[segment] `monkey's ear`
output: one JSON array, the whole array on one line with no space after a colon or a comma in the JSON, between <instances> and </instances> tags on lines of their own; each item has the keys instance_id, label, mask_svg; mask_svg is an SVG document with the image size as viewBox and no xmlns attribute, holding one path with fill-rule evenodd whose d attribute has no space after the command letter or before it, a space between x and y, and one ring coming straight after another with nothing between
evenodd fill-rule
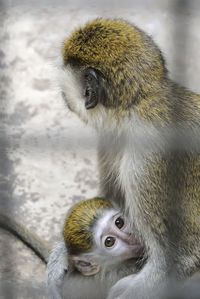
<instances>
[{"instance_id":1,"label":"monkey's ear","mask_svg":"<svg viewBox=\"0 0 200 299\"><path fill-rule=\"evenodd\" d=\"M87 260L86 258L80 257L76 257L74 255L72 259L74 263L74 267L83 275L86 276L90 276L94 275L100 271L100 266Z\"/></svg>"},{"instance_id":2,"label":"monkey's ear","mask_svg":"<svg viewBox=\"0 0 200 299\"><path fill-rule=\"evenodd\" d=\"M102 92L102 88L100 80L100 76L96 70L91 68L87 68L87 69L83 71L84 81L84 88L85 104L85 108L87 109L91 109L95 107L97 107L96 106L100 100Z\"/></svg>"}]
</instances>

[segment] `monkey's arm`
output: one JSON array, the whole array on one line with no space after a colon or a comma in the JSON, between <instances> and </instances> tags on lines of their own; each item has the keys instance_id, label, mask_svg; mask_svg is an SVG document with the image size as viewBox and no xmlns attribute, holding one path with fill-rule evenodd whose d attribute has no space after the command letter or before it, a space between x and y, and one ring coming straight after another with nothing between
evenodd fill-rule
<instances>
[{"instance_id":1,"label":"monkey's arm","mask_svg":"<svg viewBox=\"0 0 200 299\"><path fill-rule=\"evenodd\" d=\"M168 282L170 284L166 285L167 279L165 275L165 269L161 270L159 274L156 274L160 276L157 282L161 284L156 286L153 290L153 292L151 288L151 293L146 293L141 295L141 288L147 288L152 286L156 278L149 270L151 270L152 265L147 264L148 269L144 267L142 271L135 275L130 275L118 281L111 289L109 295L106 299L132 299L130 298L148 299L152 298L157 299L200 299L200 272L197 272L197 277L194 276L187 279L187 281L180 283L176 282L176 284ZM144 277L146 277L146 282L143 281Z\"/></svg>"},{"instance_id":2,"label":"monkey's arm","mask_svg":"<svg viewBox=\"0 0 200 299\"><path fill-rule=\"evenodd\" d=\"M10 215L4 212L0 212L0 228L2 228L8 231L18 238L30 248L34 251L43 262L47 263L49 255L50 249L50 245L42 239L40 238L35 234L26 228L24 224L17 220L16 220Z\"/></svg>"},{"instance_id":3,"label":"monkey's arm","mask_svg":"<svg viewBox=\"0 0 200 299\"><path fill-rule=\"evenodd\" d=\"M68 254L66 246L63 240L62 242L57 243L50 254L47 266L47 278L48 298L51 299L61 299L63 298L62 293L62 288L64 280L64 276L66 272L68 269L68 263L67 258Z\"/></svg>"},{"instance_id":4,"label":"monkey's arm","mask_svg":"<svg viewBox=\"0 0 200 299\"><path fill-rule=\"evenodd\" d=\"M105 135L101 136L100 141L98 147L98 158L99 180L99 196L110 200L115 207L116 203L118 208L122 206L120 205L125 202L125 198L123 193L116 182L116 178L118 174L116 173L115 172L112 166L114 159L114 158L116 154L114 150L114 149L118 148L114 145L111 145L112 136L104 134ZM109 149L112 148L112 151Z\"/></svg>"},{"instance_id":5,"label":"monkey's arm","mask_svg":"<svg viewBox=\"0 0 200 299\"><path fill-rule=\"evenodd\" d=\"M110 291L107 299L132 299L130 298L139 299L165 299L160 295L164 293L163 289L167 287L165 283L166 283L167 279L164 266L157 274L156 276L153 270L152 272L153 260L149 259L148 263L144 267L137 275L130 275L126 277L121 279L112 287ZM141 291L145 290L145 292Z\"/></svg>"}]
</instances>

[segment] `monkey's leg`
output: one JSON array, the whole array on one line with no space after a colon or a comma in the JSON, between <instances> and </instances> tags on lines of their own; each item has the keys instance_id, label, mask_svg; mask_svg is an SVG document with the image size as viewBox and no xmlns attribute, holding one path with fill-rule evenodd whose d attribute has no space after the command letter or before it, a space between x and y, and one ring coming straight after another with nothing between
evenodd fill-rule
<instances>
[{"instance_id":1,"label":"monkey's leg","mask_svg":"<svg viewBox=\"0 0 200 299\"><path fill-rule=\"evenodd\" d=\"M48 263L47 266L47 280L48 298L51 299L61 299L63 298L62 293L62 288L64 280L64 276L68 268L68 264L67 257L68 255L66 247L64 242L62 241L61 241L54 247L49 257Z\"/></svg>"}]
</instances>

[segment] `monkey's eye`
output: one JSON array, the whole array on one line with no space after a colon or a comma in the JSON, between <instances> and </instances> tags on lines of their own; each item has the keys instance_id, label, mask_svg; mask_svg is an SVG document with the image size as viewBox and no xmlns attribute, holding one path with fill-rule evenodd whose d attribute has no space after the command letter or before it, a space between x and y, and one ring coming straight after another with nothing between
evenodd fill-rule
<instances>
[{"instance_id":1,"label":"monkey's eye","mask_svg":"<svg viewBox=\"0 0 200 299\"><path fill-rule=\"evenodd\" d=\"M115 221L115 225L120 229L124 226L124 221L122 217L118 217Z\"/></svg>"},{"instance_id":2,"label":"monkey's eye","mask_svg":"<svg viewBox=\"0 0 200 299\"><path fill-rule=\"evenodd\" d=\"M116 239L115 237L109 236L105 239L104 243L106 248L107 247L110 248L114 246Z\"/></svg>"},{"instance_id":3,"label":"monkey's eye","mask_svg":"<svg viewBox=\"0 0 200 299\"><path fill-rule=\"evenodd\" d=\"M85 70L85 77L88 82L92 82L95 78L96 81L97 79L98 81L97 76L96 72L91 68L89 68Z\"/></svg>"}]
</instances>

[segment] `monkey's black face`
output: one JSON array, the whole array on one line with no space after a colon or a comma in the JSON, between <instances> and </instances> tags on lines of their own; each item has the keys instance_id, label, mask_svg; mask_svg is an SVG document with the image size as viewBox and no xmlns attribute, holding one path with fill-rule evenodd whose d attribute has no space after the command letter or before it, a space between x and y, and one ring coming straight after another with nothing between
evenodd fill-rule
<instances>
[{"instance_id":1,"label":"monkey's black face","mask_svg":"<svg viewBox=\"0 0 200 299\"><path fill-rule=\"evenodd\" d=\"M59 77L62 94L68 108L79 117L83 121L98 129L109 128L113 126L113 121L111 121L113 112L106 107L106 103L108 98L107 85L107 81L101 72L93 68L81 68L75 67L71 65L67 65L60 70L60 77Z\"/></svg>"},{"instance_id":2,"label":"monkey's black face","mask_svg":"<svg viewBox=\"0 0 200 299\"><path fill-rule=\"evenodd\" d=\"M97 71L91 68L89 68L83 71L83 84L85 100L85 108L87 109L91 109L95 108L99 101L100 102L101 101L101 97L102 89L100 85L100 76L97 72Z\"/></svg>"}]
</instances>

